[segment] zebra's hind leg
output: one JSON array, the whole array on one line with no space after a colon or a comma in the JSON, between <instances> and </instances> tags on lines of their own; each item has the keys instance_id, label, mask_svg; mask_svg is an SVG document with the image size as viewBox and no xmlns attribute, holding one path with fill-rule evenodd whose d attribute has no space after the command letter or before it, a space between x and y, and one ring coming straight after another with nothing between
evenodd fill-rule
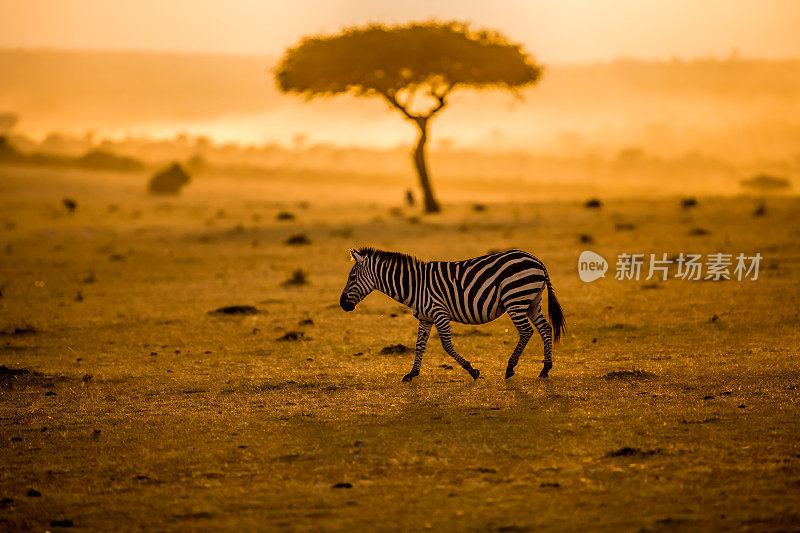
<instances>
[{"instance_id":1,"label":"zebra's hind leg","mask_svg":"<svg viewBox=\"0 0 800 533\"><path fill-rule=\"evenodd\" d=\"M533 334L533 329L527 316L528 307L526 304L524 307L518 306L510 306L507 311L519 334L519 340L509 360L505 375L506 380L515 374L514 369L528 342Z\"/></svg>"},{"instance_id":2,"label":"zebra's hind leg","mask_svg":"<svg viewBox=\"0 0 800 533\"><path fill-rule=\"evenodd\" d=\"M540 372L539 377L546 378L552 366L552 328L539 307L538 314L532 318L532 322L543 339L544 349L544 363L542 371Z\"/></svg>"},{"instance_id":3,"label":"zebra's hind leg","mask_svg":"<svg viewBox=\"0 0 800 533\"><path fill-rule=\"evenodd\" d=\"M415 358L412 370L402 378L402 382L410 382L415 377L419 375L423 356L432 326L432 322L424 320L420 320L416 345Z\"/></svg>"},{"instance_id":4,"label":"zebra's hind leg","mask_svg":"<svg viewBox=\"0 0 800 533\"><path fill-rule=\"evenodd\" d=\"M448 317L440 314L434 321L443 347L448 354L455 359L476 381L479 377L480 373L478 369L474 369L469 362L457 353L453 346L451 338L450 321Z\"/></svg>"}]
</instances>

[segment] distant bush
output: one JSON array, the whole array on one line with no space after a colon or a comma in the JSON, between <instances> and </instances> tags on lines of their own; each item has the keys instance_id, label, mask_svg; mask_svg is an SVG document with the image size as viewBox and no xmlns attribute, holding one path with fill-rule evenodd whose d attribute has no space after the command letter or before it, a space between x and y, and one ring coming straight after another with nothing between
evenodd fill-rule
<instances>
[{"instance_id":1,"label":"distant bush","mask_svg":"<svg viewBox=\"0 0 800 533\"><path fill-rule=\"evenodd\" d=\"M25 158L25 156L19 152L10 144L5 136L0 135L0 162L8 162L10 163L23 161Z\"/></svg>"},{"instance_id":2,"label":"distant bush","mask_svg":"<svg viewBox=\"0 0 800 533\"><path fill-rule=\"evenodd\" d=\"M750 179L744 180L741 181L741 185L746 188L760 191L761 192L778 192L790 189L791 188L791 184L789 180L785 178L766 174L759 174Z\"/></svg>"},{"instance_id":3,"label":"distant bush","mask_svg":"<svg viewBox=\"0 0 800 533\"><path fill-rule=\"evenodd\" d=\"M139 161L130 157L120 156L110 152L102 150L93 150L75 160L75 165L85 168L104 170L123 171L139 171L144 168L143 164Z\"/></svg>"},{"instance_id":4,"label":"distant bush","mask_svg":"<svg viewBox=\"0 0 800 533\"><path fill-rule=\"evenodd\" d=\"M179 194L182 188L190 181L190 177L179 163L173 163L170 167L154 175L149 184L149 191L154 194Z\"/></svg>"},{"instance_id":5,"label":"distant bush","mask_svg":"<svg viewBox=\"0 0 800 533\"><path fill-rule=\"evenodd\" d=\"M22 153L10 144L5 136L0 135L0 162L47 166L68 167L77 167L95 170L126 171L141 171L145 166L139 161L129 157L121 156L102 150L92 150L79 157L74 157L44 152Z\"/></svg>"}]
</instances>

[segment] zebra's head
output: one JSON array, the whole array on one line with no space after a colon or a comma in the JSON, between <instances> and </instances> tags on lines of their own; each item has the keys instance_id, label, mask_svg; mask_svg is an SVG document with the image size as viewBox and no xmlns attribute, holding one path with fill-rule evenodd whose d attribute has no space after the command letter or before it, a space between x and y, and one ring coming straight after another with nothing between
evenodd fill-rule
<instances>
[{"instance_id":1,"label":"zebra's head","mask_svg":"<svg viewBox=\"0 0 800 533\"><path fill-rule=\"evenodd\" d=\"M350 249L350 253L354 263L343 291L340 298L340 305L344 311L353 311L357 304L365 297L374 290L375 286L373 275L367 267L365 255L354 249Z\"/></svg>"}]
</instances>

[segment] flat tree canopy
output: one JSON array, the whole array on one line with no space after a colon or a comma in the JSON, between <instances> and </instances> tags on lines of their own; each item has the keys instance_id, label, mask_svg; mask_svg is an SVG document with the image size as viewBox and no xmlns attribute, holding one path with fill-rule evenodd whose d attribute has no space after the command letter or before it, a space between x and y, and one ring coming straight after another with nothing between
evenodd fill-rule
<instances>
[{"instance_id":1,"label":"flat tree canopy","mask_svg":"<svg viewBox=\"0 0 800 533\"><path fill-rule=\"evenodd\" d=\"M455 22L428 22L397 26L372 25L362 28L349 29L336 36L306 38L296 46L287 50L276 72L277 82L281 90L313 97L350 93L358 95L380 95L420 128L420 137L414 152L414 157L424 194L426 211L438 211L439 207L432 193L425 166L424 147L427 137L428 120L444 107L449 93L457 87L514 89L537 82L542 71L520 47L496 32L487 30L473 31L466 24ZM412 110L412 100L419 91L428 103L421 111Z\"/></svg>"}]
</instances>

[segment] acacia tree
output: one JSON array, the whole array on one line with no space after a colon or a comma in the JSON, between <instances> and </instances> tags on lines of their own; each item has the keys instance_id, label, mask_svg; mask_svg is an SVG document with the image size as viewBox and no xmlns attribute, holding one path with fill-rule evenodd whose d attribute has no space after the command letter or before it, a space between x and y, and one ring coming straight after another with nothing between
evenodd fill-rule
<instances>
[{"instance_id":1,"label":"acacia tree","mask_svg":"<svg viewBox=\"0 0 800 533\"><path fill-rule=\"evenodd\" d=\"M428 22L397 26L372 25L361 28L349 29L335 36L305 38L296 46L287 50L275 74L280 90L312 97L349 93L361 96L379 95L418 127L419 135L413 156L424 198L425 212L438 212L440 208L433 191L426 165L425 150L430 120L446 106L448 96L457 88L499 88L511 90L534 83L539 79L541 69L522 49L520 45L509 42L503 35L493 31L473 31L466 24ZM416 95L423 95L417 104L412 103Z\"/></svg>"}]
</instances>

